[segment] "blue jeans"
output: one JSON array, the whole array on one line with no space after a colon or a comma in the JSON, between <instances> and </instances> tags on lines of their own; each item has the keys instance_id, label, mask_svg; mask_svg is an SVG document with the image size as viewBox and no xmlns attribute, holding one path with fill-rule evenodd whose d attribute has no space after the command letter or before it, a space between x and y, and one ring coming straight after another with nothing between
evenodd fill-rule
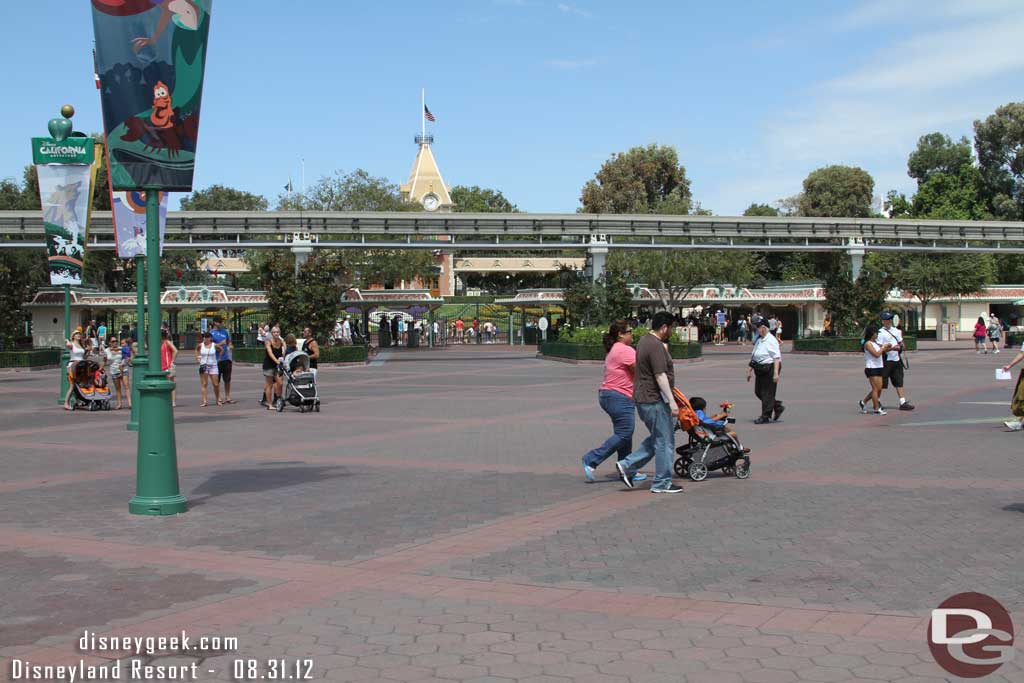
<instances>
[{"instance_id":1,"label":"blue jeans","mask_svg":"<svg viewBox=\"0 0 1024 683\"><path fill-rule=\"evenodd\" d=\"M631 476L653 458L655 459L655 473L651 488L665 488L672 484L672 471L674 447L674 433L672 416L668 405L660 401L656 403L636 403L637 411L650 432L650 436L642 442L638 449L622 462L623 467Z\"/></svg>"},{"instance_id":2,"label":"blue jeans","mask_svg":"<svg viewBox=\"0 0 1024 683\"><path fill-rule=\"evenodd\" d=\"M595 468L599 465L613 453L617 452L619 461L625 458L632 452L632 439L635 426L634 401L619 392L612 390L599 390L599 404L612 420L614 434L600 446L590 451L583 456L584 464Z\"/></svg>"}]
</instances>

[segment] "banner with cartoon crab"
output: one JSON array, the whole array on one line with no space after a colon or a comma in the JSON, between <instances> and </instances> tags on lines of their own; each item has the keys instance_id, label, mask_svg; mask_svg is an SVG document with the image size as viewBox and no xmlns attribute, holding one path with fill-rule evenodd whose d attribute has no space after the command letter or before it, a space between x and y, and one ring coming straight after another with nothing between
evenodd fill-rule
<instances>
[{"instance_id":1,"label":"banner with cartoon crab","mask_svg":"<svg viewBox=\"0 0 1024 683\"><path fill-rule=\"evenodd\" d=\"M127 259L146 255L146 216L145 193L140 191L131 191L127 192L111 190L111 203L115 232L118 257ZM160 191L159 200L160 255L163 251L168 205L168 194Z\"/></svg>"},{"instance_id":2,"label":"banner with cartoon crab","mask_svg":"<svg viewBox=\"0 0 1024 683\"><path fill-rule=\"evenodd\" d=\"M92 171L89 164L51 164L36 165L42 206L51 285L81 285L86 242L86 230L91 199L90 183ZM93 140L87 139L91 148Z\"/></svg>"},{"instance_id":3,"label":"banner with cartoon crab","mask_svg":"<svg viewBox=\"0 0 1024 683\"><path fill-rule=\"evenodd\" d=\"M96 47L96 64L110 165L110 185L112 190L138 190L147 188L191 192L200 116L200 109L212 0L91 0Z\"/></svg>"}]
</instances>

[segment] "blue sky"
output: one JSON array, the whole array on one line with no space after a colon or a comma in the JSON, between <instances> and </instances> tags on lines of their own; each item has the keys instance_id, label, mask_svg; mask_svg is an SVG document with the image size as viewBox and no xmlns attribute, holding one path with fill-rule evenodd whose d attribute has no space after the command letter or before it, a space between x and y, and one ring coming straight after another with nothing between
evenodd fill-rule
<instances>
[{"instance_id":1,"label":"blue sky","mask_svg":"<svg viewBox=\"0 0 1024 683\"><path fill-rule=\"evenodd\" d=\"M214 0L195 187L220 183L263 194L273 203L290 176L298 190L303 157L307 186L324 174L361 168L397 183L406 180L416 151L412 138L420 129L420 87L427 88L427 104L436 116L434 152L447 183L496 187L524 211L575 212L582 187L611 153L654 142L675 146L691 180L695 198L719 215L736 215L752 202L771 202L798 192L806 173L830 162L859 165L874 175L879 196L890 189L913 190L904 165L919 136L933 131L972 136L972 120L990 115L999 104L1024 99L1023 3L1019 0L867 0L860 2L623 2L619 0L452 0L429 3L332 0ZM8 4L0 58L6 66L0 119L0 177L18 176L30 157L29 137L45 134L45 124L65 101L75 104L77 129L92 131L101 127L91 62L92 26L88 0L40 0Z\"/></svg>"}]
</instances>

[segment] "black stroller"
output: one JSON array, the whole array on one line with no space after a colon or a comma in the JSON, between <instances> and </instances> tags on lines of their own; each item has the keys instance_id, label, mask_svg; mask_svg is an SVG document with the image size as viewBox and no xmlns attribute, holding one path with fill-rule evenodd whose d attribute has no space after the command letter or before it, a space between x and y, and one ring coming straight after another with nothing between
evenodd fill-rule
<instances>
[{"instance_id":1,"label":"black stroller","mask_svg":"<svg viewBox=\"0 0 1024 683\"><path fill-rule=\"evenodd\" d=\"M315 375L310 370L310 358L304 351L298 350L287 355L282 362L282 367L284 378L284 385L281 398L277 402L276 408L278 412L282 412L286 404L290 404L299 408L300 412L312 411L320 412L320 402Z\"/></svg>"}]
</instances>

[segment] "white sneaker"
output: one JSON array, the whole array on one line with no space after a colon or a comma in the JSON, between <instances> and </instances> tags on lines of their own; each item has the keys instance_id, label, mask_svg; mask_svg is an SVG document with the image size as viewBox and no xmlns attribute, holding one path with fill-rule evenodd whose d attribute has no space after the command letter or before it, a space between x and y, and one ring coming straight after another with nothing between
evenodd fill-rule
<instances>
[{"instance_id":1,"label":"white sneaker","mask_svg":"<svg viewBox=\"0 0 1024 683\"><path fill-rule=\"evenodd\" d=\"M1000 353L1000 348L999 350L998 348L994 350L993 353L996 354Z\"/></svg>"},{"instance_id":2,"label":"white sneaker","mask_svg":"<svg viewBox=\"0 0 1024 683\"><path fill-rule=\"evenodd\" d=\"M1011 431L1020 431L1024 430L1024 425L1021 421L1013 420L1004 422L1004 425Z\"/></svg>"},{"instance_id":3,"label":"white sneaker","mask_svg":"<svg viewBox=\"0 0 1024 683\"><path fill-rule=\"evenodd\" d=\"M585 478L587 483L594 483L595 479L594 474L596 469L588 465L584 464L583 466Z\"/></svg>"},{"instance_id":4,"label":"white sneaker","mask_svg":"<svg viewBox=\"0 0 1024 683\"><path fill-rule=\"evenodd\" d=\"M887 413L883 408L879 408L874 411L873 414L878 415L887 415Z\"/></svg>"},{"instance_id":5,"label":"white sneaker","mask_svg":"<svg viewBox=\"0 0 1024 683\"><path fill-rule=\"evenodd\" d=\"M861 415L862 414L867 414L868 410L867 412L866 406L864 401L860 400L858 402Z\"/></svg>"}]
</instances>

